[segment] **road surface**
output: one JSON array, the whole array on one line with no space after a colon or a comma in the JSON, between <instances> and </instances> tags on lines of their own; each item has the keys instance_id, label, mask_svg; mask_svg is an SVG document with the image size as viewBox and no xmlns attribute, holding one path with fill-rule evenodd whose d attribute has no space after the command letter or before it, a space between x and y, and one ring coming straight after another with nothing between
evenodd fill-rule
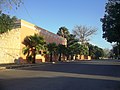
<instances>
[{"instance_id":1,"label":"road surface","mask_svg":"<svg viewBox=\"0 0 120 90\"><path fill-rule=\"evenodd\" d=\"M0 70L0 90L120 90L120 62L116 61L103 61L97 60L99 61L89 61L73 62L69 62L50 64L36 65L38 66L23 68L16 69Z\"/></svg>"}]
</instances>

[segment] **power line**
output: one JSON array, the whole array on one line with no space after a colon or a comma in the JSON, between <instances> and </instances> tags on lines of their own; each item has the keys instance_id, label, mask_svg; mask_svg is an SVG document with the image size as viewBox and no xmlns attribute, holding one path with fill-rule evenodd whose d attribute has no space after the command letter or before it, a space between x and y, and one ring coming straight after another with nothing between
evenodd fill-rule
<instances>
[{"instance_id":1,"label":"power line","mask_svg":"<svg viewBox=\"0 0 120 90\"><path fill-rule=\"evenodd\" d=\"M30 18L34 24L35 24L34 20L31 16L24 4L23 3L23 7L24 7L27 14Z\"/></svg>"},{"instance_id":2,"label":"power line","mask_svg":"<svg viewBox=\"0 0 120 90\"><path fill-rule=\"evenodd\" d=\"M18 17L18 14L14 8L12 8L12 3L8 2L8 0L6 0L6 2L9 6L10 8L11 6L11 10L13 10L16 14ZM9 12L8 11L8 13L9 13Z\"/></svg>"}]
</instances>

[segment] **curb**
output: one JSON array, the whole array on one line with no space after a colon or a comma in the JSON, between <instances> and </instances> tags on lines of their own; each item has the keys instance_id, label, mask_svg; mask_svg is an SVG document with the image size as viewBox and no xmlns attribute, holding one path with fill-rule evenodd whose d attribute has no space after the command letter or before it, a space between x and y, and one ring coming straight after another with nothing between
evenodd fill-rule
<instances>
[{"instance_id":1,"label":"curb","mask_svg":"<svg viewBox=\"0 0 120 90\"><path fill-rule=\"evenodd\" d=\"M51 64L49 63L41 63L39 64L28 64L16 65L12 65L0 66L0 70L11 69L19 68L26 67L39 66L40 65Z\"/></svg>"},{"instance_id":2,"label":"curb","mask_svg":"<svg viewBox=\"0 0 120 90\"><path fill-rule=\"evenodd\" d=\"M33 64L26 64L22 65L10 65L4 66L0 66L0 70L11 69L19 68L23 67L36 66L36 63L35 65Z\"/></svg>"},{"instance_id":3,"label":"curb","mask_svg":"<svg viewBox=\"0 0 120 90\"><path fill-rule=\"evenodd\" d=\"M6 69L12 69L25 67L30 67L35 66L37 65L31 64L29 65L17 65L11 66L7 66Z\"/></svg>"},{"instance_id":4,"label":"curb","mask_svg":"<svg viewBox=\"0 0 120 90\"><path fill-rule=\"evenodd\" d=\"M0 70L5 70L7 68L5 67L0 67Z\"/></svg>"}]
</instances>

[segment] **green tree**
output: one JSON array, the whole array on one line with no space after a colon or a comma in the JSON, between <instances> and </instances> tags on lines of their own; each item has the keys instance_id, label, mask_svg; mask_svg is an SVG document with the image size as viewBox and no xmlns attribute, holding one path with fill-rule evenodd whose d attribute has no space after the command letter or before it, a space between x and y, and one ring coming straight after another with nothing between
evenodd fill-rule
<instances>
[{"instance_id":1,"label":"green tree","mask_svg":"<svg viewBox=\"0 0 120 90\"><path fill-rule=\"evenodd\" d=\"M57 52L59 56L58 61L62 61L61 60L62 53L64 56L66 53L66 49L65 45L59 44L57 48Z\"/></svg>"},{"instance_id":2,"label":"green tree","mask_svg":"<svg viewBox=\"0 0 120 90\"><path fill-rule=\"evenodd\" d=\"M23 54L25 54L26 55L27 53L26 59L28 60L30 58L32 61L32 63L36 63L35 62L36 57L35 59L36 55L36 54L40 52L40 50L45 50L46 44L44 40L44 38L37 34L34 34L34 36L30 35L31 36L26 36L26 37L23 42L23 43L25 46L23 49ZM30 55L30 53L31 53L31 54Z\"/></svg>"},{"instance_id":3,"label":"green tree","mask_svg":"<svg viewBox=\"0 0 120 90\"><path fill-rule=\"evenodd\" d=\"M89 53L88 46L81 44L80 53L82 55L89 55Z\"/></svg>"},{"instance_id":4,"label":"green tree","mask_svg":"<svg viewBox=\"0 0 120 90\"><path fill-rule=\"evenodd\" d=\"M120 52L120 46L119 46L115 44L116 45L113 45L112 53L113 53L115 59L119 58L118 59L120 58L120 57L117 57L120 55L118 55Z\"/></svg>"},{"instance_id":5,"label":"green tree","mask_svg":"<svg viewBox=\"0 0 120 90\"><path fill-rule=\"evenodd\" d=\"M54 61L52 60L53 54L55 54L57 50L57 46L56 43L50 43L46 45L48 46L47 47L50 54L50 62Z\"/></svg>"},{"instance_id":6,"label":"green tree","mask_svg":"<svg viewBox=\"0 0 120 90\"><path fill-rule=\"evenodd\" d=\"M11 17L8 15L1 12L0 13L0 34L4 33L11 30L15 27L15 23L17 19L16 18L15 16Z\"/></svg>"},{"instance_id":7,"label":"green tree","mask_svg":"<svg viewBox=\"0 0 120 90\"><path fill-rule=\"evenodd\" d=\"M65 45L59 44L57 47L57 51L59 58L58 56L58 61L61 61L62 56L65 56L67 52L67 47Z\"/></svg>"},{"instance_id":8,"label":"green tree","mask_svg":"<svg viewBox=\"0 0 120 90\"><path fill-rule=\"evenodd\" d=\"M65 27L60 27L57 33L57 35L64 37L62 38L67 38L70 33L69 32L67 28Z\"/></svg>"},{"instance_id":9,"label":"green tree","mask_svg":"<svg viewBox=\"0 0 120 90\"><path fill-rule=\"evenodd\" d=\"M66 56L67 54L67 59L68 59L70 55L72 60L73 58L73 56L79 52L79 50L78 39L75 38L75 35L71 34L69 36L68 34L67 41L67 52Z\"/></svg>"},{"instance_id":10,"label":"green tree","mask_svg":"<svg viewBox=\"0 0 120 90\"><path fill-rule=\"evenodd\" d=\"M119 51L120 43L120 0L108 0L108 1L105 7L106 11L105 9L105 14L103 18L101 18L103 33L103 38L105 38L108 42L113 43L111 42L116 42L118 46L118 52L117 50L118 54L117 53L118 56L116 57L119 57L120 53L119 54L120 49Z\"/></svg>"},{"instance_id":11,"label":"green tree","mask_svg":"<svg viewBox=\"0 0 120 90\"><path fill-rule=\"evenodd\" d=\"M95 45L95 50L96 50L95 54L95 58L98 59L100 59L100 57L103 58L104 54L104 53L103 49L96 46Z\"/></svg>"},{"instance_id":12,"label":"green tree","mask_svg":"<svg viewBox=\"0 0 120 90\"><path fill-rule=\"evenodd\" d=\"M100 57L104 57L104 50L101 48L97 46L95 46L91 44L88 45L89 49L89 55L94 59L99 59Z\"/></svg>"},{"instance_id":13,"label":"green tree","mask_svg":"<svg viewBox=\"0 0 120 90\"><path fill-rule=\"evenodd\" d=\"M87 43L89 50L89 56L94 56L94 52L95 54L94 50L94 46L91 44Z\"/></svg>"},{"instance_id":14,"label":"green tree","mask_svg":"<svg viewBox=\"0 0 120 90\"><path fill-rule=\"evenodd\" d=\"M71 56L71 60L73 60L73 56L75 56L75 57L80 54L82 47L81 49L81 44L80 44L77 42L73 43L75 44L70 45L69 50L70 50L69 55Z\"/></svg>"},{"instance_id":15,"label":"green tree","mask_svg":"<svg viewBox=\"0 0 120 90\"><path fill-rule=\"evenodd\" d=\"M111 43L114 42L120 43L120 0L108 0L108 3L106 5L105 9L106 9L104 17L102 18L101 18L103 33L103 38L104 38L109 42Z\"/></svg>"},{"instance_id":16,"label":"green tree","mask_svg":"<svg viewBox=\"0 0 120 90\"><path fill-rule=\"evenodd\" d=\"M70 34L69 36L68 34L67 43L67 47L68 47L73 44L79 41L79 40L75 38L76 36L72 34Z\"/></svg>"},{"instance_id":17,"label":"green tree","mask_svg":"<svg viewBox=\"0 0 120 90\"><path fill-rule=\"evenodd\" d=\"M64 51L64 53L68 58L69 54L68 51L69 53L68 48L68 39L70 35L70 34L69 30L65 27L60 27L57 33L57 35L62 36L62 37L67 39L67 47L64 46L60 44L59 46L58 44L58 49L59 57L59 61L61 61L61 55ZM61 49L65 50L62 52Z\"/></svg>"}]
</instances>

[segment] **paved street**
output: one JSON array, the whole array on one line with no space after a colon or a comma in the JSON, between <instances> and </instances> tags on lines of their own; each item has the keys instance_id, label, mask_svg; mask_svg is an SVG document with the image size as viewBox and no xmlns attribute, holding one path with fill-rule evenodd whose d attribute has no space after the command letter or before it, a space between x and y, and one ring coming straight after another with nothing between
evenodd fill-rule
<instances>
[{"instance_id":1,"label":"paved street","mask_svg":"<svg viewBox=\"0 0 120 90\"><path fill-rule=\"evenodd\" d=\"M20 68L16 69L0 70L0 90L120 90L120 62L115 60L114 62L113 60L107 61L102 61L99 60L95 61L89 61L73 62L69 62L50 64L36 65L38 66Z\"/></svg>"}]
</instances>

